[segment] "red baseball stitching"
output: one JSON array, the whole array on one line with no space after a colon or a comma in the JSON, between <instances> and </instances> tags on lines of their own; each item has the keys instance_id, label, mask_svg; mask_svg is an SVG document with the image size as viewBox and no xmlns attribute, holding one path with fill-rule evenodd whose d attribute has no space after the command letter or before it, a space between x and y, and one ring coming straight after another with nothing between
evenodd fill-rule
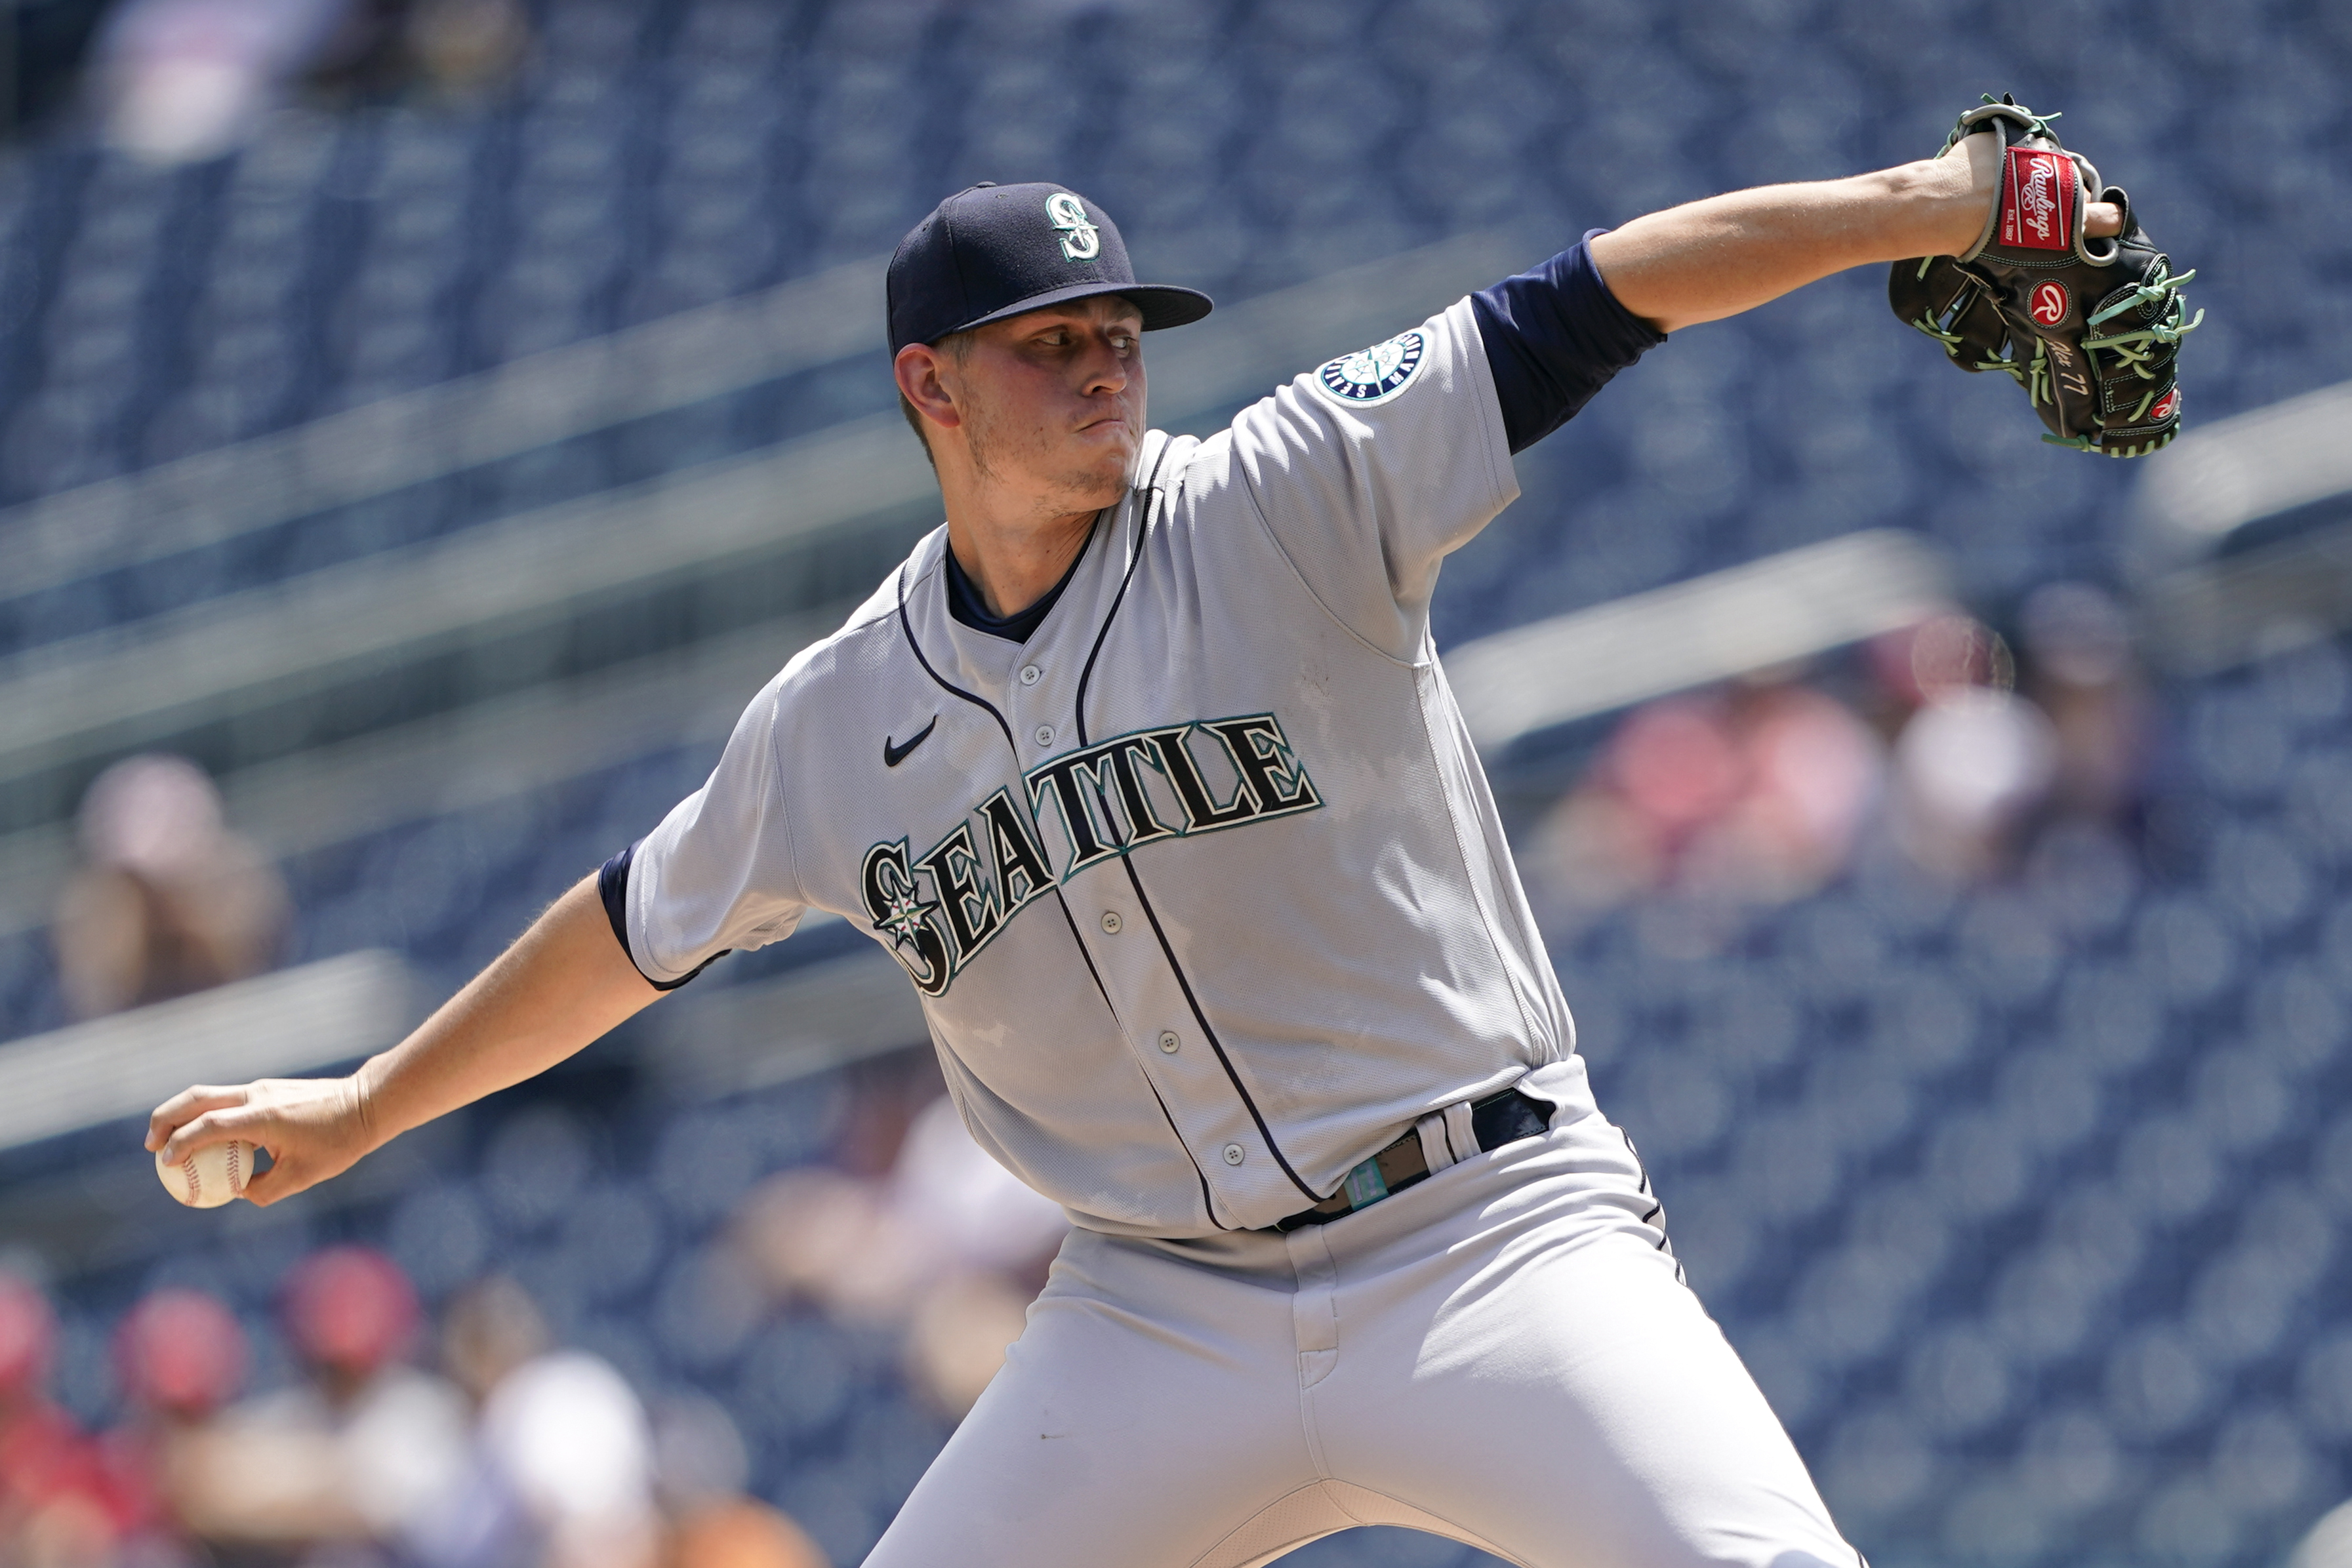
<instances>
[{"instance_id":1,"label":"red baseball stitching","mask_svg":"<svg viewBox=\"0 0 2352 1568\"><path fill-rule=\"evenodd\" d=\"M240 1194L244 1184L240 1174L239 1145L233 1142L226 1145L226 1155L229 1190L233 1197Z\"/></svg>"},{"instance_id":2,"label":"red baseball stitching","mask_svg":"<svg viewBox=\"0 0 2352 1568\"><path fill-rule=\"evenodd\" d=\"M193 1206L201 1197L201 1180L194 1155L191 1154L184 1157L181 1167L185 1176L189 1189L189 1201Z\"/></svg>"}]
</instances>

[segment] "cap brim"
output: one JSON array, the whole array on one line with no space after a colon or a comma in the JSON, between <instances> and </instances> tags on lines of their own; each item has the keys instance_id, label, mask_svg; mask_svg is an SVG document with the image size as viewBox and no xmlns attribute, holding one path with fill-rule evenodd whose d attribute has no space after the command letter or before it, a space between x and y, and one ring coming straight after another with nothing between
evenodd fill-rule
<instances>
[{"instance_id":1,"label":"cap brim","mask_svg":"<svg viewBox=\"0 0 2352 1568\"><path fill-rule=\"evenodd\" d=\"M1135 302L1143 316L1142 329L1149 331L1191 324L1211 314L1214 302L1206 295L1197 290L1173 286L1151 286L1099 281L1074 285L1035 295L950 329L940 337L1072 300L1105 294L1119 295Z\"/></svg>"}]
</instances>

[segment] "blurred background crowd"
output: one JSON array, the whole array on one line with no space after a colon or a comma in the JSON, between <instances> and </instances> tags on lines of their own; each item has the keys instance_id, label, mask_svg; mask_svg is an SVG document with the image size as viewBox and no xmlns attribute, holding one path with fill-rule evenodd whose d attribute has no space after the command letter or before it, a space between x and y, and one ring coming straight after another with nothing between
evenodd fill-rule
<instances>
[{"instance_id":1,"label":"blurred background crowd","mask_svg":"<svg viewBox=\"0 0 2352 1568\"><path fill-rule=\"evenodd\" d=\"M2352 13L2331 0L2086 0L1958 9L1905 0L15 0L0 16L0 1104L48 1103L33 1061L181 1068L173 1009L211 997L254 1039L316 1036L299 988L365 952L414 978L414 1005L379 1039L309 1040L303 1071L378 1046L701 780L742 700L937 521L879 346L879 259L939 197L976 179L1066 181L1116 214L1142 270L1329 330L1292 369L1378 339L1596 226L1738 184L1833 175L1928 153L1979 91L2015 90L2124 184L2210 314L2182 358L2191 432L2352 381ZM1875 528L1945 563L1935 601L1872 632L1498 740L1486 756L1603 1102L1644 1149L1691 1276L1879 1568L1964 1564L2352 1563L2352 1527L2314 1530L2352 1479L2352 664L2342 550L2352 471L2193 538L2158 525L2198 485L2189 447L2128 465L2051 450L2006 380L1955 376L1856 273L1661 348L1518 465L1525 498L1449 564L1434 615L1444 650ZM723 965L559 1071L400 1142L337 1184L273 1209L177 1210L153 1179L125 1105L0 1131L0 1564L845 1565L860 1559L1018 1333L1062 1221L979 1153L950 1107L901 977L836 922ZM1173 427L1205 430L1271 382L1212 320L1154 397ZM1429 1537L1357 1531L1303 1550L1302 1564L1454 1568L1486 1560Z\"/></svg>"},{"instance_id":2,"label":"blurred background crowd","mask_svg":"<svg viewBox=\"0 0 2352 1568\"><path fill-rule=\"evenodd\" d=\"M546 1108L517 1117L493 1143L482 1214L446 1188L410 1200L393 1217L388 1250L350 1242L301 1250L265 1291L222 1291L205 1268L166 1270L94 1341L21 1271L0 1273L0 1533L10 1564L61 1568L112 1563L400 1564L453 1568L821 1568L832 1559L795 1520L754 1495L754 1450L726 1401L660 1379L641 1348L604 1338L582 1317L585 1303L630 1294L659 1257L665 1217L626 1187L593 1193L562 1223L569 1255L507 1272L485 1243L500 1218L528 1230L563 1205L586 1157L579 1122ZM770 1430L824 1429L878 1375L913 1396L891 1455L900 1487L994 1374L1062 1235L1062 1215L979 1153L931 1080L891 1069L843 1103L835 1162L791 1168L755 1183L734 1202L699 1258L664 1287L652 1312L664 1350L706 1371L737 1359L756 1336L750 1371ZM739 1111L730 1128L683 1127L666 1154L669 1193L690 1211L712 1207L698 1183L704 1158L751 1129ZM850 1541L823 1483L801 1494L835 1542ZM75 1411L102 1386L106 1417L87 1426ZM418 1278L439 1298L428 1317Z\"/></svg>"}]
</instances>

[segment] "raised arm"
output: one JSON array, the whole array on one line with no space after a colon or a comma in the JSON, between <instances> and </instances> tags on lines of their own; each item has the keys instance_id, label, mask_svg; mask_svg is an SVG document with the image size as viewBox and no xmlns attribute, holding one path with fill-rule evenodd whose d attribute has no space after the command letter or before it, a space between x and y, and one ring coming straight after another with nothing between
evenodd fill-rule
<instances>
[{"instance_id":1,"label":"raised arm","mask_svg":"<svg viewBox=\"0 0 2352 1568\"><path fill-rule=\"evenodd\" d=\"M251 1200L268 1205L335 1176L404 1131L546 1070L593 1041L663 994L643 977L615 936L592 875L564 894L495 961L403 1041L341 1078L260 1081L236 1087L191 1087L152 1114L146 1146L175 1161L192 1150L236 1138L270 1151L273 1167L246 1187Z\"/></svg>"},{"instance_id":2,"label":"raised arm","mask_svg":"<svg viewBox=\"0 0 2352 1568\"><path fill-rule=\"evenodd\" d=\"M1620 304L1663 332L1740 313L1829 275L1858 266L1966 251L1981 234L1995 192L2000 157L1998 137L1971 134L1942 156L1841 180L1763 187L1711 197L1633 220L1590 243L1592 260ZM2095 237L2118 233L2123 214L2112 204L2092 203L2085 214L2085 229Z\"/></svg>"}]
</instances>

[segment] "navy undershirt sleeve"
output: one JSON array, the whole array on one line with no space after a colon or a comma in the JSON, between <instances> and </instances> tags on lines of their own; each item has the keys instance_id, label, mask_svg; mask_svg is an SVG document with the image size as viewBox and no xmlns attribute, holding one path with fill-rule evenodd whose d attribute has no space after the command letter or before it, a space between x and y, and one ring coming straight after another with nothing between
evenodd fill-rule
<instances>
[{"instance_id":1,"label":"navy undershirt sleeve","mask_svg":"<svg viewBox=\"0 0 2352 1568\"><path fill-rule=\"evenodd\" d=\"M598 876L598 892L614 936L634 967L635 963L627 935L626 899L629 873L634 856L643 841L639 840L616 854L602 865ZM730 950L721 950L682 977L667 982L646 980L657 990L667 992L683 987Z\"/></svg>"},{"instance_id":2,"label":"navy undershirt sleeve","mask_svg":"<svg viewBox=\"0 0 2352 1568\"><path fill-rule=\"evenodd\" d=\"M1470 297L1495 382L1511 453L1521 452L1572 417L1617 371L1633 363L1644 352L1667 338L1625 309L1612 294L1590 256L1589 241L1607 230L1595 229L1576 246L1530 271L1507 278Z\"/></svg>"}]
</instances>

